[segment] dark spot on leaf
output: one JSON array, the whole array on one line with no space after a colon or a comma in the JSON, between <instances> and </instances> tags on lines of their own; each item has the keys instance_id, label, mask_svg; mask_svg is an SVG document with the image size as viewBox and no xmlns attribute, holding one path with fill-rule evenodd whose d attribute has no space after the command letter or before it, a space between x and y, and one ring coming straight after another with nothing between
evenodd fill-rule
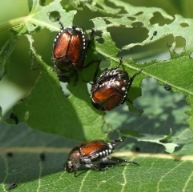
<instances>
[{"instance_id":1,"label":"dark spot on leaf","mask_svg":"<svg viewBox=\"0 0 193 192\"><path fill-rule=\"evenodd\" d=\"M145 28L136 27L132 28L118 27L109 27L108 30L110 33L113 41L116 42L117 46L120 48L131 43L136 43L143 42L148 36L148 30Z\"/></svg>"},{"instance_id":2,"label":"dark spot on leaf","mask_svg":"<svg viewBox=\"0 0 193 192\"><path fill-rule=\"evenodd\" d=\"M141 151L140 147L136 146L134 150L137 152Z\"/></svg>"},{"instance_id":3,"label":"dark spot on leaf","mask_svg":"<svg viewBox=\"0 0 193 192\"><path fill-rule=\"evenodd\" d=\"M13 153L11 152L7 152L6 155L8 157L13 157Z\"/></svg>"},{"instance_id":4,"label":"dark spot on leaf","mask_svg":"<svg viewBox=\"0 0 193 192\"><path fill-rule=\"evenodd\" d=\"M154 24L159 24L159 26L162 26L166 24L170 24L172 21L168 19L166 19L158 12L156 12L152 15L155 15L150 19L150 23L153 25Z\"/></svg>"},{"instance_id":5,"label":"dark spot on leaf","mask_svg":"<svg viewBox=\"0 0 193 192\"><path fill-rule=\"evenodd\" d=\"M41 161L45 161L46 159L45 153L40 153L40 157L39 155Z\"/></svg>"},{"instance_id":6,"label":"dark spot on leaf","mask_svg":"<svg viewBox=\"0 0 193 192\"><path fill-rule=\"evenodd\" d=\"M135 16L138 16L143 14L143 12L141 11L137 13L136 12Z\"/></svg>"},{"instance_id":7,"label":"dark spot on leaf","mask_svg":"<svg viewBox=\"0 0 193 192\"><path fill-rule=\"evenodd\" d=\"M157 35L157 31L154 31L152 36L150 40L152 40L154 36L155 36Z\"/></svg>"},{"instance_id":8,"label":"dark spot on leaf","mask_svg":"<svg viewBox=\"0 0 193 192\"><path fill-rule=\"evenodd\" d=\"M171 91L171 85L167 84L166 85L165 83L164 88L166 91Z\"/></svg>"},{"instance_id":9,"label":"dark spot on leaf","mask_svg":"<svg viewBox=\"0 0 193 192\"><path fill-rule=\"evenodd\" d=\"M156 36L157 35L157 31L154 31L153 34L153 36Z\"/></svg>"}]
</instances>

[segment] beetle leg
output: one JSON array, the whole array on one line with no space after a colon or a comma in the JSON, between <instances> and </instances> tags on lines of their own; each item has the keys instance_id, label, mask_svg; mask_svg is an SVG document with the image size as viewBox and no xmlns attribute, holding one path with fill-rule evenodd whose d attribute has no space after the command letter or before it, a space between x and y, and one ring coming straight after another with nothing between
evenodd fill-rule
<instances>
[{"instance_id":1,"label":"beetle leg","mask_svg":"<svg viewBox=\"0 0 193 192\"><path fill-rule=\"evenodd\" d=\"M89 164L85 164L84 167L90 169L92 169L94 165L91 163Z\"/></svg>"},{"instance_id":2,"label":"beetle leg","mask_svg":"<svg viewBox=\"0 0 193 192\"><path fill-rule=\"evenodd\" d=\"M63 28L64 30L64 27L61 21L59 19L59 24L62 30Z\"/></svg>"},{"instance_id":3,"label":"beetle leg","mask_svg":"<svg viewBox=\"0 0 193 192\"><path fill-rule=\"evenodd\" d=\"M88 164L95 160L99 157L99 156L98 152L97 154L92 155L88 157L83 157L79 160L83 163Z\"/></svg>"},{"instance_id":4,"label":"beetle leg","mask_svg":"<svg viewBox=\"0 0 193 192\"><path fill-rule=\"evenodd\" d=\"M97 71L96 69L97 73L96 76L98 74L99 68L99 67L101 60L92 60L92 61L86 64L83 68L84 69L88 67L92 64L96 62L97 64ZM96 72L95 71L95 73L96 73ZM94 76L95 76L95 75L94 74Z\"/></svg>"},{"instance_id":5,"label":"beetle leg","mask_svg":"<svg viewBox=\"0 0 193 192\"><path fill-rule=\"evenodd\" d=\"M57 74L59 81L64 82L69 82L69 78L66 76L65 75L59 68L58 70L58 68L55 64L53 67L54 72Z\"/></svg>"},{"instance_id":6,"label":"beetle leg","mask_svg":"<svg viewBox=\"0 0 193 192\"><path fill-rule=\"evenodd\" d=\"M117 165L123 163L130 163L134 164L139 165L138 163L131 161L127 161L127 160L116 157L104 157L106 158L102 158L98 165L98 169L100 170L104 170L115 165Z\"/></svg>"},{"instance_id":7,"label":"beetle leg","mask_svg":"<svg viewBox=\"0 0 193 192\"><path fill-rule=\"evenodd\" d=\"M91 159L92 158L85 157L81 157L80 160L80 162L86 164L90 164L92 162Z\"/></svg>"},{"instance_id":8,"label":"beetle leg","mask_svg":"<svg viewBox=\"0 0 193 192\"><path fill-rule=\"evenodd\" d=\"M74 165L72 165L71 170L74 174L74 176L77 176L77 167ZM65 169L66 171L66 168Z\"/></svg>"},{"instance_id":9,"label":"beetle leg","mask_svg":"<svg viewBox=\"0 0 193 192\"><path fill-rule=\"evenodd\" d=\"M139 164L133 161L130 161L116 157L108 157L108 162L114 164L112 163L116 164L125 163L123 162L128 163L139 165Z\"/></svg>"},{"instance_id":10,"label":"beetle leg","mask_svg":"<svg viewBox=\"0 0 193 192\"><path fill-rule=\"evenodd\" d=\"M92 161L93 160L94 160L98 158L99 156L98 152L97 154L93 155L90 157Z\"/></svg>"},{"instance_id":11,"label":"beetle leg","mask_svg":"<svg viewBox=\"0 0 193 192\"><path fill-rule=\"evenodd\" d=\"M143 69L141 69L133 75L130 79L130 86L131 84L135 78L137 76L141 73Z\"/></svg>"},{"instance_id":12,"label":"beetle leg","mask_svg":"<svg viewBox=\"0 0 193 192\"><path fill-rule=\"evenodd\" d=\"M110 143L115 146L116 144L116 143L124 141L121 139L120 137L120 139L116 139L111 141Z\"/></svg>"},{"instance_id":13,"label":"beetle leg","mask_svg":"<svg viewBox=\"0 0 193 192\"><path fill-rule=\"evenodd\" d=\"M104 157L106 158L102 158L100 162L100 163L109 164L117 164L125 162L127 162L127 160L116 157Z\"/></svg>"},{"instance_id":14,"label":"beetle leg","mask_svg":"<svg viewBox=\"0 0 193 192\"><path fill-rule=\"evenodd\" d=\"M74 85L76 85L78 81L79 78L78 73L75 69L74 72L75 77L74 81Z\"/></svg>"},{"instance_id":15,"label":"beetle leg","mask_svg":"<svg viewBox=\"0 0 193 192\"><path fill-rule=\"evenodd\" d=\"M78 27L74 25L72 27L73 31L74 30Z\"/></svg>"},{"instance_id":16,"label":"beetle leg","mask_svg":"<svg viewBox=\"0 0 193 192\"><path fill-rule=\"evenodd\" d=\"M120 60L118 66L115 68L119 68L123 63L122 57L120 57Z\"/></svg>"}]
</instances>

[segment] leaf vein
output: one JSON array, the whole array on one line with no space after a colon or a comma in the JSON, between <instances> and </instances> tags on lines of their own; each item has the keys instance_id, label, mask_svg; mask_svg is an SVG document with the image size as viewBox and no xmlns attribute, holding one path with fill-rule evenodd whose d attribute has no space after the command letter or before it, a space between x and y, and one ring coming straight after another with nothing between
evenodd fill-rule
<instances>
[{"instance_id":1,"label":"leaf vein","mask_svg":"<svg viewBox=\"0 0 193 192\"><path fill-rule=\"evenodd\" d=\"M177 166L176 166L173 168L169 170L171 171L165 172L167 173L163 175L160 179L158 183L156 188L158 189L155 191L159 192L160 190L160 185L164 178L177 168L180 166L182 166L180 165L184 162L179 163Z\"/></svg>"},{"instance_id":2,"label":"leaf vein","mask_svg":"<svg viewBox=\"0 0 193 192\"><path fill-rule=\"evenodd\" d=\"M188 183L189 184L192 179L193 181L193 170L185 183L184 187L182 191L183 192L185 192L187 187L188 187Z\"/></svg>"},{"instance_id":3,"label":"leaf vein","mask_svg":"<svg viewBox=\"0 0 193 192\"><path fill-rule=\"evenodd\" d=\"M39 192L41 187L41 178L43 166L42 165L42 161L39 161L39 171L38 184L37 192Z\"/></svg>"},{"instance_id":4,"label":"leaf vein","mask_svg":"<svg viewBox=\"0 0 193 192\"><path fill-rule=\"evenodd\" d=\"M122 173L123 179L124 182L121 184L122 186L121 192L123 192L125 189L126 184L127 184L126 174L127 166L129 165L125 165L125 166Z\"/></svg>"},{"instance_id":5,"label":"leaf vein","mask_svg":"<svg viewBox=\"0 0 193 192\"><path fill-rule=\"evenodd\" d=\"M81 182L80 189L79 187L79 192L81 192L84 185L84 181L85 182L88 175L89 175L90 171L87 171L87 172Z\"/></svg>"}]
</instances>

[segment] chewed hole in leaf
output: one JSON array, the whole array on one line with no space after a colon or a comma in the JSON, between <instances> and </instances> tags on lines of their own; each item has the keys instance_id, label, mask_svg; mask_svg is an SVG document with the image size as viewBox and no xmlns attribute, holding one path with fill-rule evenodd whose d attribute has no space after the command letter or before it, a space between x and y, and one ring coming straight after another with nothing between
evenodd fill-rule
<instances>
[{"instance_id":1,"label":"chewed hole in leaf","mask_svg":"<svg viewBox=\"0 0 193 192\"><path fill-rule=\"evenodd\" d=\"M180 26L185 27L189 27L189 24L184 22L185 23L180 23Z\"/></svg>"},{"instance_id":2,"label":"chewed hole in leaf","mask_svg":"<svg viewBox=\"0 0 193 192\"><path fill-rule=\"evenodd\" d=\"M58 11L52 11L54 12L50 12L49 17L49 19L53 22L59 21L60 19L60 15Z\"/></svg>"},{"instance_id":3,"label":"chewed hole in leaf","mask_svg":"<svg viewBox=\"0 0 193 192\"><path fill-rule=\"evenodd\" d=\"M130 54L139 53L144 53L140 55L135 54L137 56L133 55L133 59L136 61L141 62L147 61L145 62L151 61L156 59L158 61L162 61L169 60L171 57L170 51L173 43L174 41L174 37L171 35L168 36L163 38L158 41L151 43L153 44L143 45L145 46L138 45L130 49ZM125 54L126 54L128 50L124 51L121 52ZM159 45L159 49L153 49L154 47L158 47ZM146 58L144 60L144 56L145 54ZM153 36L154 32L153 31L152 37L155 37ZM157 33L159 33L158 31Z\"/></svg>"},{"instance_id":4,"label":"chewed hole in leaf","mask_svg":"<svg viewBox=\"0 0 193 192\"><path fill-rule=\"evenodd\" d=\"M143 12L141 11L137 13L136 12L135 16L139 16L143 14Z\"/></svg>"},{"instance_id":5,"label":"chewed hole in leaf","mask_svg":"<svg viewBox=\"0 0 193 192\"><path fill-rule=\"evenodd\" d=\"M45 6L46 0L40 0L39 3L41 6Z\"/></svg>"},{"instance_id":6,"label":"chewed hole in leaf","mask_svg":"<svg viewBox=\"0 0 193 192\"><path fill-rule=\"evenodd\" d=\"M114 42L116 42L118 47L121 48L126 45L130 44L131 43L136 43L144 41L148 36L148 30L145 28L122 28L112 27L108 29Z\"/></svg>"},{"instance_id":7,"label":"chewed hole in leaf","mask_svg":"<svg viewBox=\"0 0 193 192\"><path fill-rule=\"evenodd\" d=\"M50 4L52 2L48 0L40 0L39 3L41 6L46 6Z\"/></svg>"},{"instance_id":8,"label":"chewed hole in leaf","mask_svg":"<svg viewBox=\"0 0 193 192\"><path fill-rule=\"evenodd\" d=\"M165 19L159 12L155 12L153 15L153 16L150 20L150 21L152 25L155 24L159 24L159 26L162 26L166 24L170 24L172 21L168 19Z\"/></svg>"},{"instance_id":9,"label":"chewed hole in leaf","mask_svg":"<svg viewBox=\"0 0 193 192\"><path fill-rule=\"evenodd\" d=\"M102 37L102 31L95 31L94 35L95 33L95 37L98 37L96 39L98 43L102 44L103 42L104 44L104 39Z\"/></svg>"},{"instance_id":10,"label":"chewed hole in leaf","mask_svg":"<svg viewBox=\"0 0 193 192\"><path fill-rule=\"evenodd\" d=\"M193 59L193 52L192 52L189 57L192 59Z\"/></svg>"},{"instance_id":11,"label":"chewed hole in leaf","mask_svg":"<svg viewBox=\"0 0 193 192\"><path fill-rule=\"evenodd\" d=\"M67 89L68 84L66 83L61 82L61 86L65 97L68 98L70 95L71 94L68 88Z\"/></svg>"},{"instance_id":12,"label":"chewed hole in leaf","mask_svg":"<svg viewBox=\"0 0 193 192\"><path fill-rule=\"evenodd\" d=\"M177 53L179 54L183 52L186 45L186 43L185 39L180 36L178 36L174 38L173 42L169 43L168 44L168 48L173 55L173 53Z\"/></svg>"},{"instance_id":13,"label":"chewed hole in leaf","mask_svg":"<svg viewBox=\"0 0 193 192\"><path fill-rule=\"evenodd\" d=\"M132 17L128 17L128 19L130 19L132 21L136 20L136 18Z\"/></svg>"},{"instance_id":14,"label":"chewed hole in leaf","mask_svg":"<svg viewBox=\"0 0 193 192\"><path fill-rule=\"evenodd\" d=\"M175 38L176 44L176 48L181 47L185 47L186 46L186 42L185 39L180 36L178 36Z\"/></svg>"},{"instance_id":15,"label":"chewed hole in leaf","mask_svg":"<svg viewBox=\"0 0 193 192\"><path fill-rule=\"evenodd\" d=\"M132 23L132 26L135 27L142 27L143 25L143 23L141 22L136 22Z\"/></svg>"}]
</instances>

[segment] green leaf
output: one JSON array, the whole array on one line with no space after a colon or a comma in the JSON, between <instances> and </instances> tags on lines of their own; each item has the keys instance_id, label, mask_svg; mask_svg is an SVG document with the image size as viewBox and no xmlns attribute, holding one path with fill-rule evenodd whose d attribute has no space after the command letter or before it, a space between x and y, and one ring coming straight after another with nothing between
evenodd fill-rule
<instances>
[{"instance_id":1,"label":"green leaf","mask_svg":"<svg viewBox=\"0 0 193 192\"><path fill-rule=\"evenodd\" d=\"M46 6L42 6L39 4L39 0L33 0L33 5L31 11L29 15L23 18L23 22L18 26L17 26L13 29L16 29L14 30L21 34L22 33L32 32L38 28L39 27L45 27L49 29L51 31L59 31L58 23L55 22L55 23L50 20L51 14L55 12L56 13L58 13L60 20L63 23L64 27L70 26L72 24L73 18L76 12L77 11L70 11L68 12L63 9L60 3L62 1L60 0L56 0L52 2Z\"/></svg>"},{"instance_id":2,"label":"green leaf","mask_svg":"<svg viewBox=\"0 0 193 192\"><path fill-rule=\"evenodd\" d=\"M0 128L2 132L0 139L0 173L0 179L2 183L0 186L0 191L5 191L9 187L11 183L15 182L17 186L14 191L22 192L27 190L31 192L36 191L53 191L57 192L78 191L91 191L95 192L102 191L126 191L130 192L145 191L184 191L191 191L192 187L192 183L190 179L192 174L192 164L193 158L189 155L189 151L182 150L181 154L176 155L141 153L140 154L128 152L128 150L114 153L114 156L120 157L140 163L139 166L131 164L123 164L101 172L92 170L84 172L80 171L78 177L76 177L71 173L64 172L63 165L67 158L68 153L72 147L77 145L77 143L62 137L50 134L47 134L27 128L25 124L13 125L11 126L4 123L0 123ZM188 140L191 151L193 148L193 144L192 140ZM189 136L193 133L187 132L184 136L188 134ZM44 154L45 158L41 158L42 154Z\"/></svg>"},{"instance_id":3,"label":"green leaf","mask_svg":"<svg viewBox=\"0 0 193 192\"><path fill-rule=\"evenodd\" d=\"M187 97L187 102L191 105L192 105L193 91L193 87L191 86L193 82L192 76L193 70L191 66L192 62L191 58L187 55L182 54L182 55L177 56L171 60L162 62L157 62L145 64L146 68L144 68L143 73L147 74L149 77L149 75L155 78L161 82L165 84L169 84L171 86L173 91L184 93ZM192 118L193 110L189 109L188 113L190 117L188 121L190 125L191 128L193 124ZM187 77L185 78L182 77Z\"/></svg>"},{"instance_id":4,"label":"green leaf","mask_svg":"<svg viewBox=\"0 0 193 192\"><path fill-rule=\"evenodd\" d=\"M97 18L92 20L95 26L95 30L102 31L102 35L104 39L103 40L104 42L102 43L96 42L96 48L97 52L101 54L107 58L111 59L112 61L112 58L117 57L115 56L119 53L119 49L116 46L114 42L112 40L110 34L107 30L106 27L107 27L105 21L101 18Z\"/></svg>"}]
</instances>

